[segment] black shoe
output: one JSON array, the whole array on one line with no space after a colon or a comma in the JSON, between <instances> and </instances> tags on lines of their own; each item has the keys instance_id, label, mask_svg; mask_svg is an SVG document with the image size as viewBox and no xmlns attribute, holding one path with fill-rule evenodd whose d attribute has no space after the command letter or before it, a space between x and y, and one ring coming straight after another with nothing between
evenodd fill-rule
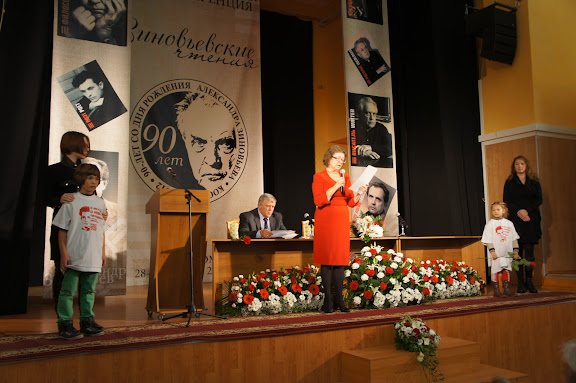
<instances>
[{"instance_id":1,"label":"black shoe","mask_svg":"<svg viewBox=\"0 0 576 383\"><path fill-rule=\"evenodd\" d=\"M63 339L70 340L74 340L78 339L83 338L84 335L74 328L72 320L66 320L68 321L64 321L58 322L58 325L59 337Z\"/></svg>"},{"instance_id":2,"label":"black shoe","mask_svg":"<svg viewBox=\"0 0 576 383\"><path fill-rule=\"evenodd\" d=\"M326 313L333 313L334 311L335 310L331 307L329 307L323 306L322 309L323 312Z\"/></svg>"},{"instance_id":3,"label":"black shoe","mask_svg":"<svg viewBox=\"0 0 576 383\"><path fill-rule=\"evenodd\" d=\"M533 284L532 280L531 279L527 279L526 284L527 288L530 293L538 293L538 291Z\"/></svg>"},{"instance_id":4,"label":"black shoe","mask_svg":"<svg viewBox=\"0 0 576 383\"><path fill-rule=\"evenodd\" d=\"M96 324L93 317L88 317L90 318L81 319L80 322L80 330L82 334L89 336L98 336L103 335L104 331L103 327L99 325Z\"/></svg>"},{"instance_id":5,"label":"black shoe","mask_svg":"<svg viewBox=\"0 0 576 383\"><path fill-rule=\"evenodd\" d=\"M345 313L350 312L350 309L345 306L340 306L339 308L341 312Z\"/></svg>"}]
</instances>

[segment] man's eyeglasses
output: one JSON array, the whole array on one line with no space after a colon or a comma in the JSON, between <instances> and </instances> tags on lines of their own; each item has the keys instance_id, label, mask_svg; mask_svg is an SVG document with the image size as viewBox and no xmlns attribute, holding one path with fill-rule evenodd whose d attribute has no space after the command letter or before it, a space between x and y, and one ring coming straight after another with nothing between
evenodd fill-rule
<instances>
[{"instance_id":1,"label":"man's eyeglasses","mask_svg":"<svg viewBox=\"0 0 576 383\"><path fill-rule=\"evenodd\" d=\"M340 158L332 156L332 158L340 162L345 163L346 163L346 159L344 158Z\"/></svg>"}]
</instances>

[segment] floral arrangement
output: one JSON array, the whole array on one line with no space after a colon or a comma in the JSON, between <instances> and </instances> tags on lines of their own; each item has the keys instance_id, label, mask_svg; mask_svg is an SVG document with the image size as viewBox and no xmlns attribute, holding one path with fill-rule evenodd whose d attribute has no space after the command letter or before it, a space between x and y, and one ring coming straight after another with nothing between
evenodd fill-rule
<instances>
[{"instance_id":1,"label":"floral arrangement","mask_svg":"<svg viewBox=\"0 0 576 383\"><path fill-rule=\"evenodd\" d=\"M223 288L223 296L219 306L219 314L248 316L249 315L258 315L314 311L319 310L323 304L324 294L318 267L313 265L301 268L295 265L295 267L277 271L268 269L259 273L253 273L246 277L242 275L233 278L233 281Z\"/></svg>"},{"instance_id":2,"label":"floral arrangement","mask_svg":"<svg viewBox=\"0 0 576 383\"><path fill-rule=\"evenodd\" d=\"M396 333L395 339L396 349L408 351L417 353L417 361L420 362L425 374L427 381L440 382L446 380L438 365L437 350L441 338L436 334L434 330L429 328L424 321L418 318L412 318L407 315L394 325Z\"/></svg>"},{"instance_id":3,"label":"floral arrangement","mask_svg":"<svg viewBox=\"0 0 576 383\"><path fill-rule=\"evenodd\" d=\"M390 249L385 252L381 246L374 244L362 249L360 255L351 261L345 272L346 295L345 300L350 307L379 309L419 304L439 298L450 298L460 296L471 296L480 295L483 282L481 276L472 268L468 266L463 262L448 262L441 260L416 261Z\"/></svg>"},{"instance_id":4,"label":"floral arrangement","mask_svg":"<svg viewBox=\"0 0 576 383\"><path fill-rule=\"evenodd\" d=\"M385 232L384 228L385 224L384 220L381 216L377 216L367 215L361 212L358 218L353 222L352 227L360 239L361 238L367 244L371 239L383 237Z\"/></svg>"}]
</instances>

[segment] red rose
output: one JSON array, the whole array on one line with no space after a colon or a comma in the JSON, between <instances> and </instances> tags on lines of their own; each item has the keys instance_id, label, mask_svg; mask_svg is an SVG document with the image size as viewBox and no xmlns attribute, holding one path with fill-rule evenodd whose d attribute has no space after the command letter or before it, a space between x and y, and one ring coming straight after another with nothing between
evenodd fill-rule
<instances>
[{"instance_id":1,"label":"red rose","mask_svg":"<svg viewBox=\"0 0 576 383\"><path fill-rule=\"evenodd\" d=\"M424 275L423 280L424 282L428 282L429 281L429 277L426 275Z\"/></svg>"},{"instance_id":2,"label":"red rose","mask_svg":"<svg viewBox=\"0 0 576 383\"><path fill-rule=\"evenodd\" d=\"M235 302L237 298L237 293L234 292L229 295L228 300L230 302Z\"/></svg>"},{"instance_id":3,"label":"red rose","mask_svg":"<svg viewBox=\"0 0 576 383\"><path fill-rule=\"evenodd\" d=\"M366 269L366 273L369 277L373 277L375 274L375 270L369 269L367 271Z\"/></svg>"},{"instance_id":4,"label":"red rose","mask_svg":"<svg viewBox=\"0 0 576 383\"><path fill-rule=\"evenodd\" d=\"M304 273L306 273L310 272L310 268L308 267L304 267L303 270Z\"/></svg>"},{"instance_id":5,"label":"red rose","mask_svg":"<svg viewBox=\"0 0 576 383\"><path fill-rule=\"evenodd\" d=\"M466 277L463 273L459 273L458 276L459 281L462 282L466 281Z\"/></svg>"},{"instance_id":6,"label":"red rose","mask_svg":"<svg viewBox=\"0 0 576 383\"><path fill-rule=\"evenodd\" d=\"M360 258L356 257L353 262L356 263L360 263L361 259L360 261Z\"/></svg>"},{"instance_id":7,"label":"red rose","mask_svg":"<svg viewBox=\"0 0 576 383\"><path fill-rule=\"evenodd\" d=\"M255 286L252 284L251 284L248 286L249 290L253 292L255 290Z\"/></svg>"},{"instance_id":8,"label":"red rose","mask_svg":"<svg viewBox=\"0 0 576 383\"><path fill-rule=\"evenodd\" d=\"M420 336L421 333L419 329L418 328L414 328L412 331L412 336L416 338Z\"/></svg>"},{"instance_id":9,"label":"red rose","mask_svg":"<svg viewBox=\"0 0 576 383\"><path fill-rule=\"evenodd\" d=\"M453 279L452 276L447 276L446 278L446 282L450 285L454 284L453 283Z\"/></svg>"},{"instance_id":10,"label":"red rose","mask_svg":"<svg viewBox=\"0 0 576 383\"><path fill-rule=\"evenodd\" d=\"M244 236L243 242L244 240L244 244L249 245L251 242L251 237L247 236L245 238Z\"/></svg>"},{"instance_id":11,"label":"red rose","mask_svg":"<svg viewBox=\"0 0 576 383\"><path fill-rule=\"evenodd\" d=\"M417 283L412 279L410 279L410 283L413 284Z\"/></svg>"},{"instance_id":12,"label":"red rose","mask_svg":"<svg viewBox=\"0 0 576 383\"><path fill-rule=\"evenodd\" d=\"M374 296L373 295L372 291L368 290L366 290L363 294L366 299L370 299Z\"/></svg>"},{"instance_id":13,"label":"red rose","mask_svg":"<svg viewBox=\"0 0 576 383\"><path fill-rule=\"evenodd\" d=\"M282 295L286 295L288 291L286 287L282 285L278 288L278 290L281 294Z\"/></svg>"},{"instance_id":14,"label":"red rose","mask_svg":"<svg viewBox=\"0 0 576 383\"><path fill-rule=\"evenodd\" d=\"M434 270L437 272L439 272L440 271L440 267L439 266L435 266Z\"/></svg>"},{"instance_id":15,"label":"red rose","mask_svg":"<svg viewBox=\"0 0 576 383\"><path fill-rule=\"evenodd\" d=\"M438 283L438 280L439 282L438 276L434 275L431 277L431 281L434 283Z\"/></svg>"},{"instance_id":16,"label":"red rose","mask_svg":"<svg viewBox=\"0 0 576 383\"><path fill-rule=\"evenodd\" d=\"M272 274L272 278L273 280L277 280L278 278L278 274L274 272Z\"/></svg>"},{"instance_id":17,"label":"red rose","mask_svg":"<svg viewBox=\"0 0 576 383\"><path fill-rule=\"evenodd\" d=\"M384 291L385 290L387 289L387 284L385 282L381 282L380 285L380 289Z\"/></svg>"},{"instance_id":18,"label":"red rose","mask_svg":"<svg viewBox=\"0 0 576 383\"><path fill-rule=\"evenodd\" d=\"M377 250L372 248L371 250L370 248L370 252L372 256L375 256L377 254Z\"/></svg>"},{"instance_id":19,"label":"red rose","mask_svg":"<svg viewBox=\"0 0 576 383\"><path fill-rule=\"evenodd\" d=\"M530 261L530 266L531 268L535 268L536 264L533 260L531 263Z\"/></svg>"},{"instance_id":20,"label":"red rose","mask_svg":"<svg viewBox=\"0 0 576 383\"><path fill-rule=\"evenodd\" d=\"M243 302L248 305L252 304L254 299L254 296L250 294L245 294L243 298Z\"/></svg>"},{"instance_id":21,"label":"red rose","mask_svg":"<svg viewBox=\"0 0 576 383\"><path fill-rule=\"evenodd\" d=\"M405 277L409 272L409 271L408 269L404 267L403 269L402 267L402 273Z\"/></svg>"},{"instance_id":22,"label":"red rose","mask_svg":"<svg viewBox=\"0 0 576 383\"><path fill-rule=\"evenodd\" d=\"M453 272L455 272L459 269L456 267L452 267L451 270Z\"/></svg>"},{"instance_id":23,"label":"red rose","mask_svg":"<svg viewBox=\"0 0 576 383\"><path fill-rule=\"evenodd\" d=\"M266 289L272 284L267 280L264 280L263 284L263 288Z\"/></svg>"},{"instance_id":24,"label":"red rose","mask_svg":"<svg viewBox=\"0 0 576 383\"><path fill-rule=\"evenodd\" d=\"M293 268L287 268L286 271L287 272L289 273L293 271Z\"/></svg>"},{"instance_id":25,"label":"red rose","mask_svg":"<svg viewBox=\"0 0 576 383\"><path fill-rule=\"evenodd\" d=\"M311 295L316 295L318 294L320 290L318 285L314 284L311 284L309 287L309 291L313 294Z\"/></svg>"},{"instance_id":26,"label":"red rose","mask_svg":"<svg viewBox=\"0 0 576 383\"><path fill-rule=\"evenodd\" d=\"M297 279L297 277L295 276L291 276L290 279L292 283L296 283Z\"/></svg>"},{"instance_id":27,"label":"red rose","mask_svg":"<svg viewBox=\"0 0 576 383\"><path fill-rule=\"evenodd\" d=\"M265 272L261 272L259 275L263 278L265 278L267 274Z\"/></svg>"},{"instance_id":28,"label":"red rose","mask_svg":"<svg viewBox=\"0 0 576 383\"><path fill-rule=\"evenodd\" d=\"M429 289L430 288L425 287L427 288L424 288L422 293L424 294L422 295L430 295L431 293Z\"/></svg>"},{"instance_id":29,"label":"red rose","mask_svg":"<svg viewBox=\"0 0 576 383\"><path fill-rule=\"evenodd\" d=\"M411 270L414 271L414 272L418 270L418 267L416 265L412 265Z\"/></svg>"},{"instance_id":30,"label":"red rose","mask_svg":"<svg viewBox=\"0 0 576 383\"><path fill-rule=\"evenodd\" d=\"M240 280L241 284L245 284L248 280L245 278L244 277L241 281Z\"/></svg>"},{"instance_id":31,"label":"red rose","mask_svg":"<svg viewBox=\"0 0 576 383\"><path fill-rule=\"evenodd\" d=\"M279 274L281 276L285 276L285 272L284 271L280 271Z\"/></svg>"},{"instance_id":32,"label":"red rose","mask_svg":"<svg viewBox=\"0 0 576 383\"><path fill-rule=\"evenodd\" d=\"M433 265L437 265L438 264L437 260L431 260L431 262Z\"/></svg>"},{"instance_id":33,"label":"red rose","mask_svg":"<svg viewBox=\"0 0 576 383\"><path fill-rule=\"evenodd\" d=\"M475 284L475 278L471 276L470 278L470 282L471 284Z\"/></svg>"},{"instance_id":34,"label":"red rose","mask_svg":"<svg viewBox=\"0 0 576 383\"><path fill-rule=\"evenodd\" d=\"M388 274L393 274L394 272L394 270L390 267L389 266L385 268L385 272Z\"/></svg>"},{"instance_id":35,"label":"red rose","mask_svg":"<svg viewBox=\"0 0 576 383\"><path fill-rule=\"evenodd\" d=\"M257 275L259 276L256 276L256 282L259 282L263 277L261 275Z\"/></svg>"},{"instance_id":36,"label":"red rose","mask_svg":"<svg viewBox=\"0 0 576 383\"><path fill-rule=\"evenodd\" d=\"M269 298L269 294L267 290L263 289L260 290L260 295L262 299L267 299Z\"/></svg>"},{"instance_id":37,"label":"red rose","mask_svg":"<svg viewBox=\"0 0 576 383\"><path fill-rule=\"evenodd\" d=\"M359 285L357 281L352 281L350 284L350 289L353 291L357 290L359 286Z\"/></svg>"}]
</instances>

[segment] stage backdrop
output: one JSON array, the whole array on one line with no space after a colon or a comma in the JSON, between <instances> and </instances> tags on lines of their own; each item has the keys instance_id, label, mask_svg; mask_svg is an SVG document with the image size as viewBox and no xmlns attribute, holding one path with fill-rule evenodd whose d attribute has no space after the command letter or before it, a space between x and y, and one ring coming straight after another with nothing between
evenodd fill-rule
<instances>
[{"instance_id":1,"label":"stage backdrop","mask_svg":"<svg viewBox=\"0 0 576 383\"><path fill-rule=\"evenodd\" d=\"M132 45L131 94L129 129L129 153L132 169L129 173L129 198L126 207L129 212L128 259L128 284L147 284L150 253L150 217L145 214L145 205L157 188L188 188L192 190L209 190L211 204L208 219L208 238L226 238L226 221L237 218L241 212L256 208L258 196L263 192L261 121L259 9L257 0L228 1L172 0L160 2L155 0L143 0L133 3L129 29L129 39ZM209 243L205 273L205 280L211 280L211 243Z\"/></svg>"},{"instance_id":2,"label":"stage backdrop","mask_svg":"<svg viewBox=\"0 0 576 383\"><path fill-rule=\"evenodd\" d=\"M363 1L353 0L342 1L342 15L348 114L348 145L351 178L353 182L360 176L367 166L375 166L377 170L368 193L374 197L375 203L370 206L368 196L364 198L360 207L354 213L370 211L385 217L387 236L398 236L398 219L396 215L398 209L394 125L392 111L392 88L387 7L386 0Z\"/></svg>"},{"instance_id":3,"label":"stage backdrop","mask_svg":"<svg viewBox=\"0 0 576 383\"><path fill-rule=\"evenodd\" d=\"M127 204L129 163L128 148L128 116L127 109L130 104L130 48L127 38L128 2L115 2L116 6L110 9L102 4L84 4L79 0L56 0L55 7L52 83L49 158L50 165L60 161L59 143L63 132L76 131L86 134L90 138L92 153L85 161L96 164L100 168L102 182L97 193L104 198L109 214L106 235L106 248L107 266L100 275L97 287L97 295L116 295L125 293L127 272ZM50 296L54 265L50 258L50 246L47 240L45 250L44 295ZM47 238L49 238L52 218L52 209L48 207L47 222Z\"/></svg>"}]
</instances>

